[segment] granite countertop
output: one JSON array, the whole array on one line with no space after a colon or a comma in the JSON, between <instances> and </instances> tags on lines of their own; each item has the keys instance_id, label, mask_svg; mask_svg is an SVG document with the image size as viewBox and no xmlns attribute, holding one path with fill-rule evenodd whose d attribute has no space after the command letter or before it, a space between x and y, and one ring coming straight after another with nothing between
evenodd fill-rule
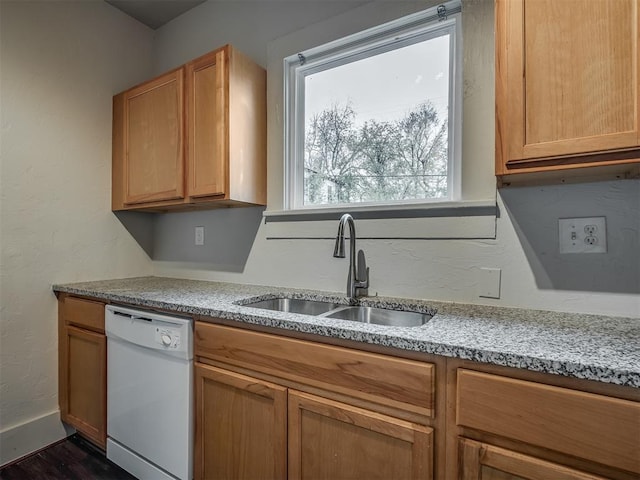
<instances>
[{"instance_id":1,"label":"granite countertop","mask_svg":"<svg viewBox=\"0 0 640 480\"><path fill-rule=\"evenodd\" d=\"M435 314L429 322L419 327L392 327L252 308L242 304L280 296L347 303L347 298L337 293L157 277L140 277L52 286L54 291L92 297L116 303L124 303L149 308L159 308L177 312L215 317L246 323L331 337L512 367L640 388L640 319L473 305L381 297L367 297L360 299L359 305L397 308Z\"/></svg>"}]
</instances>

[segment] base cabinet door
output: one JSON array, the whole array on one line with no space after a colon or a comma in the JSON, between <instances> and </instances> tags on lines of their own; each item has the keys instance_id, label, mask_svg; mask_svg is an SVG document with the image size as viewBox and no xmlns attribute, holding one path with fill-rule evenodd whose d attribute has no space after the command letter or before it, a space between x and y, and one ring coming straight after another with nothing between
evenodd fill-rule
<instances>
[{"instance_id":1,"label":"base cabinet door","mask_svg":"<svg viewBox=\"0 0 640 480\"><path fill-rule=\"evenodd\" d=\"M106 337L104 331L104 303L62 294L59 298L58 307L58 343L59 363L58 395L61 420L74 427L82 435L102 448L106 448L106 373L107 366Z\"/></svg>"},{"instance_id":2,"label":"base cabinet door","mask_svg":"<svg viewBox=\"0 0 640 480\"><path fill-rule=\"evenodd\" d=\"M195 364L196 398L196 430L194 475L196 480L225 479L286 479L286 413L287 389L271 383L206 365Z\"/></svg>"},{"instance_id":3,"label":"base cabinet door","mask_svg":"<svg viewBox=\"0 0 640 480\"><path fill-rule=\"evenodd\" d=\"M61 419L74 427L80 432L103 448L106 448L106 338L104 334L81 329L71 326L63 326L61 330L60 349L61 358L60 367L60 397Z\"/></svg>"},{"instance_id":4,"label":"base cabinet door","mask_svg":"<svg viewBox=\"0 0 640 480\"><path fill-rule=\"evenodd\" d=\"M467 439L460 439L460 446L459 450L460 456L460 480L598 480L605 480L605 478L580 471L550 462L495 446Z\"/></svg>"},{"instance_id":5,"label":"base cabinet door","mask_svg":"<svg viewBox=\"0 0 640 480\"><path fill-rule=\"evenodd\" d=\"M289 479L324 479L328 480L347 479L421 479L433 479L432 452L433 432L430 428L309 394L290 390L288 427L289 433Z\"/></svg>"}]
</instances>

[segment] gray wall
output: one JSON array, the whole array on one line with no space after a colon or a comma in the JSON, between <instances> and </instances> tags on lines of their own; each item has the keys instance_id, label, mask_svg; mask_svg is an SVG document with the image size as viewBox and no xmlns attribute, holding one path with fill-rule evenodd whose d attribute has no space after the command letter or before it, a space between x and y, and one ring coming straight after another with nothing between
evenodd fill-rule
<instances>
[{"instance_id":1,"label":"gray wall","mask_svg":"<svg viewBox=\"0 0 640 480\"><path fill-rule=\"evenodd\" d=\"M636 179L606 182L539 187L518 187L502 189L500 193L505 206L505 212L511 221L535 279L538 289L582 292L632 294L640 294L640 245L638 235L640 227L640 182ZM558 218L587 217L606 216L608 250L607 254L560 254L558 244Z\"/></svg>"}]
</instances>

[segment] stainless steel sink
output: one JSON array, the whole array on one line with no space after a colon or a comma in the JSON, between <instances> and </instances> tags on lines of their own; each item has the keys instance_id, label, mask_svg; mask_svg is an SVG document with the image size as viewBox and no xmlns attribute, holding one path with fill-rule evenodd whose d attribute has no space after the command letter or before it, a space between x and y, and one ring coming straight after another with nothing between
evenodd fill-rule
<instances>
[{"instance_id":1,"label":"stainless steel sink","mask_svg":"<svg viewBox=\"0 0 640 480\"><path fill-rule=\"evenodd\" d=\"M276 298L245 304L244 306L278 311L311 315L315 316L323 314L342 306L339 304L328 302L308 300L283 298Z\"/></svg>"},{"instance_id":2,"label":"stainless steel sink","mask_svg":"<svg viewBox=\"0 0 640 480\"><path fill-rule=\"evenodd\" d=\"M326 313L323 317L341 319L381 325L403 327L413 327L423 325L431 319L432 315L421 313L360 306L345 306L334 310L336 311Z\"/></svg>"},{"instance_id":3,"label":"stainless steel sink","mask_svg":"<svg viewBox=\"0 0 640 480\"><path fill-rule=\"evenodd\" d=\"M299 299L281 298L274 298L246 304L244 306L255 308L325 317L380 325L404 327L414 327L423 325L431 319L432 315L424 313L360 306L351 306L330 302Z\"/></svg>"}]
</instances>

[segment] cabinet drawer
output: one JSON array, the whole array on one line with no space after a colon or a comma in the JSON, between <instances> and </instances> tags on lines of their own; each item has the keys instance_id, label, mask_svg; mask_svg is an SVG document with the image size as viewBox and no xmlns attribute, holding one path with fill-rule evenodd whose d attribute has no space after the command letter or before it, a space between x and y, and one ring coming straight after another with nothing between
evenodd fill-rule
<instances>
[{"instance_id":1,"label":"cabinet drawer","mask_svg":"<svg viewBox=\"0 0 640 480\"><path fill-rule=\"evenodd\" d=\"M640 473L640 403L631 401L473 371L459 368L457 378L457 425L487 432L633 472Z\"/></svg>"},{"instance_id":2,"label":"cabinet drawer","mask_svg":"<svg viewBox=\"0 0 640 480\"><path fill-rule=\"evenodd\" d=\"M299 383L326 390L387 407L404 410L431 418L434 413L434 365L420 362L293 339L196 321L195 338L195 353L197 357L202 357Z\"/></svg>"},{"instance_id":3,"label":"cabinet drawer","mask_svg":"<svg viewBox=\"0 0 640 480\"><path fill-rule=\"evenodd\" d=\"M66 324L74 325L99 332L104 333L104 303L72 297L67 297L60 303L61 313L61 317Z\"/></svg>"}]
</instances>

